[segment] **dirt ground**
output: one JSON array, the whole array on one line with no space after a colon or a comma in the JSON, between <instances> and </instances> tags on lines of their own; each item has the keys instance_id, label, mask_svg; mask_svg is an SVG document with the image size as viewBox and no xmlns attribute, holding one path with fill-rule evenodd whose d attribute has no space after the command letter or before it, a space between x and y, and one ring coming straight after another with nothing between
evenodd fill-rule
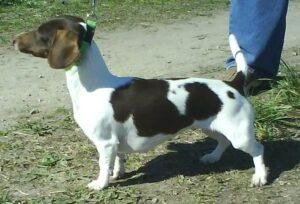
<instances>
[{"instance_id":1,"label":"dirt ground","mask_svg":"<svg viewBox=\"0 0 300 204\"><path fill-rule=\"evenodd\" d=\"M156 77L177 77L188 76L224 78L226 74L224 68L224 62L229 53L227 35L228 31L227 27L228 13L222 11L212 17L199 17L193 18L187 21L171 21L166 24L152 23L142 24L138 27L128 30L124 26L109 32L103 32L98 28L95 39L101 49L105 59L112 72L118 75L126 75L143 77L147 78ZM65 106L70 107L70 101L66 87L63 71L51 70L45 60L37 58L17 52L11 47L0 47L0 69L1 73L0 88L0 128L12 123L21 114L27 114L33 110L37 110L41 112L51 112L57 107ZM287 20L287 30L283 56L291 65L300 64L300 28L299 24L300 14L300 3L291 0Z\"/></svg>"},{"instance_id":2,"label":"dirt ground","mask_svg":"<svg viewBox=\"0 0 300 204\"><path fill-rule=\"evenodd\" d=\"M42 203L73 203L78 201L95 203L100 201L118 203L131 203L137 200L141 203L252 203L299 203L300 144L299 140L279 140L265 142L266 152L266 164L270 169L272 177L269 185L262 188L249 188L253 164L248 156L232 149L227 150L221 163L201 167L197 157L212 149L215 143L202 137L196 130L182 134L170 143L165 144L146 154L135 154L127 158L127 179L118 181L106 190L97 193L88 191L85 186L97 173L97 155L95 149L73 123L69 111L71 102L67 91L64 72L50 69L45 60L22 54L7 46L0 48L0 69L1 73L0 88L0 131L19 121L20 116L27 116L31 122L18 123L20 129L30 129L29 134L16 130L10 135L0 137L0 156L4 155L0 162L5 168L0 170L0 192L3 188L20 200L43 198ZM176 20L165 23L145 23L128 31L125 25L113 31L104 32L98 28L95 38L111 71L116 74L149 78L156 77L180 77L191 76L217 78L226 78L224 62L229 53L227 34L228 12L222 11L211 17L197 17L187 20ZM290 1L283 58L291 65L300 65L300 1ZM32 111L39 114L31 115Z\"/></svg>"}]
</instances>

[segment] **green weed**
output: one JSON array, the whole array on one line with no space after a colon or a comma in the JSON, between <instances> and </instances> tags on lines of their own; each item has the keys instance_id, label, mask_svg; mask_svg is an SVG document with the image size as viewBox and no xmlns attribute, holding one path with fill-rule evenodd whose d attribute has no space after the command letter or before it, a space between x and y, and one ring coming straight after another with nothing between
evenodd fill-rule
<instances>
[{"instance_id":1,"label":"green weed","mask_svg":"<svg viewBox=\"0 0 300 204\"><path fill-rule=\"evenodd\" d=\"M21 130L27 132L25 133L35 134L39 136L43 136L52 134L53 130L54 130L52 126L48 124L41 120L36 120L32 121L30 120L27 120L23 121L19 121L19 123L13 128Z\"/></svg>"},{"instance_id":2,"label":"green weed","mask_svg":"<svg viewBox=\"0 0 300 204\"><path fill-rule=\"evenodd\" d=\"M13 203L13 199L12 199L10 194L8 192L1 189L0 190L0 203L6 204L10 204Z\"/></svg>"},{"instance_id":3,"label":"green weed","mask_svg":"<svg viewBox=\"0 0 300 204\"><path fill-rule=\"evenodd\" d=\"M74 120L72 111L64 107L59 107L61 108L57 108L53 116L57 118L59 117L59 120L55 120L53 125L58 128L64 129L67 130L74 130L77 126L75 121Z\"/></svg>"},{"instance_id":4,"label":"green weed","mask_svg":"<svg viewBox=\"0 0 300 204\"><path fill-rule=\"evenodd\" d=\"M285 77L285 79L278 82L276 88L278 91L276 96L276 100L280 101L283 104L289 104L293 107L296 108L300 108L300 81L299 74L296 69L290 66L283 60L281 62L283 69L283 74Z\"/></svg>"},{"instance_id":5,"label":"green weed","mask_svg":"<svg viewBox=\"0 0 300 204\"><path fill-rule=\"evenodd\" d=\"M257 134L259 138L268 140L277 139L277 137L286 137L287 134L281 134L283 131L283 129L291 128L300 128L299 124L300 114L300 85L299 78L297 75L296 68L288 66L283 60L282 65L282 71L285 79L272 83L272 89L265 95L261 97L257 97L251 98L256 114L255 123Z\"/></svg>"},{"instance_id":6,"label":"green weed","mask_svg":"<svg viewBox=\"0 0 300 204\"><path fill-rule=\"evenodd\" d=\"M5 136L10 132L7 130L0 130L0 138L1 136Z\"/></svg>"},{"instance_id":7,"label":"green weed","mask_svg":"<svg viewBox=\"0 0 300 204\"><path fill-rule=\"evenodd\" d=\"M52 166L57 165L55 164L59 161L59 157L56 154L52 153L46 153L42 156L41 163L44 166Z\"/></svg>"}]
</instances>

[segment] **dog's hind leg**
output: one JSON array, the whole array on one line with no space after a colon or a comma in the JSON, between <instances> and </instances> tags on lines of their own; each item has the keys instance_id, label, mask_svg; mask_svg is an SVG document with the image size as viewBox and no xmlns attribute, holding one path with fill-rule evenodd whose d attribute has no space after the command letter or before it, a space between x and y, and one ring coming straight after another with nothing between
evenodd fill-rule
<instances>
[{"instance_id":1,"label":"dog's hind leg","mask_svg":"<svg viewBox=\"0 0 300 204\"><path fill-rule=\"evenodd\" d=\"M118 153L115 159L114 166L112 174L110 178L110 180L114 180L123 176L125 172L125 168L124 164L125 160L125 155L120 153Z\"/></svg>"},{"instance_id":2,"label":"dog's hind leg","mask_svg":"<svg viewBox=\"0 0 300 204\"><path fill-rule=\"evenodd\" d=\"M99 175L97 179L88 184L88 188L96 190L100 190L108 186L111 173L111 171L114 167L114 163L116 158L117 152L117 148L118 142L117 142L113 139L109 139L108 141L104 140L105 141L93 141L99 153L99 164L100 170Z\"/></svg>"},{"instance_id":3,"label":"dog's hind leg","mask_svg":"<svg viewBox=\"0 0 300 204\"><path fill-rule=\"evenodd\" d=\"M210 153L206 154L200 158L200 161L204 163L213 163L218 161L219 160L226 149L230 144L230 141L225 137L221 134L215 131L203 130L204 133L208 136L218 141L218 144L216 148Z\"/></svg>"},{"instance_id":4,"label":"dog's hind leg","mask_svg":"<svg viewBox=\"0 0 300 204\"><path fill-rule=\"evenodd\" d=\"M251 120L244 120L239 122L238 122L236 126L229 125L225 128L223 129L223 133L232 144L234 148L241 150L251 155L252 156L255 168L255 172L252 178L252 186L261 186L266 184L267 182L267 171L264 162L263 156L264 152L264 148L263 145L258 142L255 138L253 123Z\"/></svg>"}]
</instances>

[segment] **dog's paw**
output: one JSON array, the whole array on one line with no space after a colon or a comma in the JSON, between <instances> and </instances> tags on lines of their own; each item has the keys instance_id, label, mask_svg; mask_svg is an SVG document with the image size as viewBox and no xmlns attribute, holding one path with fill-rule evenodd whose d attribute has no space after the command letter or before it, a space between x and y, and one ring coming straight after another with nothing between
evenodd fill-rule
<instances>
[{"instance_id":1,"label":"dog's paw","mask_svg":"<svg viewBox=\"0 0 300 204\"><path fill-rule=\"evenodd\" d=\"M255 173L252 178L251 186L253 187L257 186L259 187L265 185L267 182L267 174L265 173Z\"/></svg>"},{"instance_id":2,"label":"dog's paw","mask_svg":"<svg viewBox=\"0 0 300 204\"><path fill-rule=\"evenodd\" d=\"M110 178L110 181L114 181L115 180L123 177L125 173L126 172L121 171L123 172L117 171L119 172L112 172L114 173L110 176L109 180Z\"/></svg>"},{"instance_id":3,"label":"dog's paw","mask_svg":"<svg viewBox=\"0 0 300 204\"><path fill-rule=\"evenodd\" d=\"M118 179L119 177L119 175L114 175L110 176L109 180L112 181L114 181Z\"/></svg>"},{"instance_id":4,"label":"dog's paw","mask_svg":"<svg viewBox=\"0 0 300 204\"><path fill-rule=\"evenodd\" d=\"M206 154L200 158L200 162L207 164L212 163L213 163L217 162L220 158L219 156L213 153L208 153L210 154Z\"/></svg>"},{"instance_id":5,"label":"dog's paw","mask_svg":"<svg viewBox=\"0 0 300 204\"><path fill-rule=\"evenodd\" d=\"M86 186L90 189L95 190L101 190L108 186L108 183L102 182L98 180L94 180L91 182Z\"/></svg>"}]
</instances>

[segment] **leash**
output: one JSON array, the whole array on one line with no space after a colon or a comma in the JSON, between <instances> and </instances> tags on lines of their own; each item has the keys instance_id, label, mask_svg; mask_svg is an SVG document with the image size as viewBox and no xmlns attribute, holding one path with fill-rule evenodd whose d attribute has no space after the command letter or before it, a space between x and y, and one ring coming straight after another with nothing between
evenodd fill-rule
<instances>
[{"instance_id":1,"label":"leash","mask_svg":"<svg viewBox=\"0 0 300 204\"><path fill-rule=\"evenodd\" d=\"M98 1L94 0L91 0L92 4L92 16L94 16L97 20L98 18L98 17L96 13L96 2Z\"/></svg>"},{"instance_id":2,"label":"leash","mask_svg":"<svg viewBox=\"0 0 300 204\"><path fill-rule=\"evenodd\" d=\"M90 45L93 37L96 27L97 22L98 18L97 14L96 13L96 5L97 1L95 0L91 0L92 9L91 13L87 14L87 18L86 23L87 27L87 31L84 37L84 41L89 43Z\"/></svg>"},{"instance_id":3,"label":"leash","mask_svg":"<svg viewBox=\"0 0 300 204\"><path fill-rule=\"evenodd\" d=\"M96 13L97 11L97 6L96 8L97 1L95 0L91 0L91 4L92 8L91 12L87 15L87 18L92 19L95 21L99 20L98 19L98 17Z\"/></svg>"}]
</instances>

